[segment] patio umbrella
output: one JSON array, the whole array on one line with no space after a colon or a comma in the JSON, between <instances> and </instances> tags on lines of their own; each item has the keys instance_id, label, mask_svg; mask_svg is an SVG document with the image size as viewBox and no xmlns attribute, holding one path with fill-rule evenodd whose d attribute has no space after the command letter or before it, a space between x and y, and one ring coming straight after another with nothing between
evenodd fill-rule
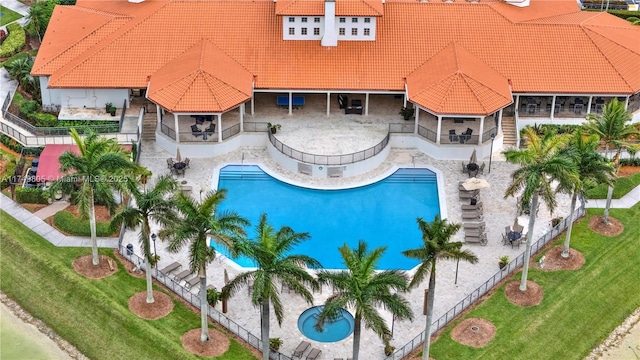
<instances>
[{"instance_id":1,"label":"patio umbrella","mask_svg":"<svg viewBox=\"0 0 640 360\"><path fill-rule=\"evenodd\" d=\"M468 191L473 190L486 188L490 187L490 185L485 179L481 179L474 177L473 177L466 180L462 183L462 187L466 190Z\"/></svg>"},{"instance_id":2,"label":"patio umbrella","mask_svg":"<svg viewBox=\"0 0 640 360\"><path fill-rule=\"evenodd\" d=\"M470 162L472 164L476 164L477 162L476 153L476 149L473 150L469 163Z\"/></svg>"},{"instance_id":3,"label":"patio umbrella","mask_svg":"<svg viewBox=\"0 0 640 360\"><path fill-rule=\"evenodd\" d=\"M181 162L182 160L179 147L177 147L176 150L176 160L177 162Z\"/></svg>"}]
</instances>

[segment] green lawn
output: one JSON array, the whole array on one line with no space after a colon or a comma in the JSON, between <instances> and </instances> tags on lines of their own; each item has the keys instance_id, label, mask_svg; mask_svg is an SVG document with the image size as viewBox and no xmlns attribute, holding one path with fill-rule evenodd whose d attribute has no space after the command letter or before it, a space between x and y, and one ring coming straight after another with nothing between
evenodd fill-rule
<instances>
[{"instance_id":1,"label":"green lawn","mask_svg":"<svg viewBox=\"0 0 640 360\"><path fill-rule=\"evenodd\" d=\"M640 305L638 285L640 281L640 238L638 234L640 230L640 204L630 209L612 209L610 214L625 223L625 231L617 237L606 237L595 234L587 226L588 217L602 214L602 209L589 209L587 217L574 226L571 245L585 256L586 262L580 270L546 272L530 267L529 279L541 285L544 291L544 299L540 305L526 308L514 306L505 299L503 286L485 301L463 318L479 317L489 319L497 328L496 337L484 348L472 348L453 341L450 336L451 330L459 321L453 322L433 345L431 355L436 359L582 359ZM520 280L520 272L513 279ZM556 245L560 245L563 238L557 241Z\"/></svg>"},{"instance_id":2,"label":"green lawn","mask_svg":"<svg viewBox=\"0 0 640 360\"><path fill-rule=\"evenodd\" d=\"M621 177L617 179L614 186L613 199L619 199L625 195L634 188L640 184L640 172L634 174L629 177ZM588 199L606 199L607 196L608 186L604 185L599 185L585 192Z\"/></svg>"},{"instance_id":3,"label":"green lawn","mask_svg":"<svg viewBox=\"0 0 640 360\"><path fill-rule=\"evenodd\" d=\"M177 301L172 313L161 319L153 321L140 319L128 310L128 298L134 294L145 290L145 280L130 276L120 263L118 273L101 280L91 280L77 274L72 267L72 261L81 255L90 254L90 248L57 248L5 213L0 210L0 289L34 316L42 320L58 334L78 348L83 354L92 359L193 359L198 357L186 352L181 345L180 338L185 332L200 325L199 316ZM240 360L256 359L253 355L236 341L231 338L231 347L225 354L217 359ZM113 256L113 250L106 249L99 251L104 255Z\"/></svg>"},{"instance_id":4,"label":"green lawn","mask_svg":"<svg viewBox=\"0 0 640 360\"><path fill-rule=\"evenodd\" d=\"M23 16L18 13L1 5L0 6L0 12L3 16L0 16L0 26L3 26L8 24L16 20L21 18Z\"/></svg>"}]
</instances>

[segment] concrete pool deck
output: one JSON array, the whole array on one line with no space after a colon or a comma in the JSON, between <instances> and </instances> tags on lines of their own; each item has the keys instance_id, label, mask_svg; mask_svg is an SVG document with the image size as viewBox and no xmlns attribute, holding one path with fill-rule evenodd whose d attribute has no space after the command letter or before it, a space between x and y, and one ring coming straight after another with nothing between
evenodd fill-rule
<instances>
[{"instance_id":1,"label":"concrete pool deck","mask_svg":"<svg viewBox=\"0 0 640 360\"><path fill-rule=\"evenodd\" d=\"M516 214L516 199L510 198L504 199L504 192L510 181L510 175L517 166L506 162L500 154L494 155L490 174L487 168L481 177L489 181L491 188L481 190L481 200L484 205L484 214L489 242L486 247L475 244L464 245L479 257L479 264L459 263L457 283L453 283L456 273L456 262L443 261L438 264L434 319L438 318L497 272L499 257L506 255L513 259L524 251L524 245L517 249L502 245L501 235L505 226L513 224ZM223 164L259 163L280 176L301 183L309 183L317 187L325 185L336 185L347 186L377 177L395 166L404 167L417 167L430 166L438 169L443 173L446 208L449 221L461 223L461 202L458 198L458 182L469 177L461 172L460 161L436 160L416 150L393 149L382 165L367 173L353 178L341 179L311 179L304 175L290 172L284 169L271 159L266 149L256 148L241 148L227 154L213 158L202 158L192 159L185 176L177 178L192 187L191 194L197 199L200 193L211 190L213 169ZM320 293L316 293L313 304L308 304L293 294L283 293L281 297L287 311L283 324L280 328L272 315L270 337L280 337L284 342L280 351L289 356L301 340L312 342L312 346L322 350L322 358L347 357L351 356L352 338L334 343L318 343L305 338L297 329L298 316L309 307L323 304L331 292L327 287ZM411 304L414 314L414 322L398 321L393 322L394 334L391 344L398 348L409 342L424 329L425 318L422 314L423 295L426 283L405 295ZM228 316L255 335L260 335L260 324L259 309L252 305L247 291L240 291L229 303ZM168 173L165 159L172 156L154 144L145 142L142 147L140 162L151 170L155 176ZM568 215L570 198L559 194L557 211L551 216L545 206L541 204L534 234L534 240L544 234L550 227L550 218ZM208 282L219 289L224 285L223 276L225 268L231 278L243 271L223 259L217 259L208 268ZM384 345L372 331L363 329L361 355L365 359L384 359ZM186 266L188 257L187 248L176 254L167 252L165 243L158 241L156 245L160 258L159 268L176 261ZM128 231L122 244L132 243L138 255L137 233ZM329 252L338 256L338 249L328 249L318 246L318 252ZM392 323L391 314L381 310L390 327ZM519 216L519 222L525 227L528 222L528 216ZM463 241L463 231L453 237L452 241ZM353 246L358 239L347 239ZM300 232L306 229L293 229ZM193 293L199 291L195 286ZM254 237L250 230L249 236Z\"/></svg>"}]
</instances>

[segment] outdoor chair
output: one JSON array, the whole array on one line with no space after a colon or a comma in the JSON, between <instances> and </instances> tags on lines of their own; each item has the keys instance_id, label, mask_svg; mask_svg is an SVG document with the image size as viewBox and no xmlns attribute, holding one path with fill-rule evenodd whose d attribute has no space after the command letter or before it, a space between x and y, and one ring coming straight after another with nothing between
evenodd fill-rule
<instances>
[{"instance_id":1,"label":"outdoor chair","mask_svg":"<svg viewBox=\"0 0 640 360\"><path fill-rule=\"evenodd\" d=\"M449 138L450 142L457 142L458 140L458 135L456 135L455 129L451 129L453 130L449 130Z\"/></svg>"},{"instance_id":2,"label":"outdoor chair","mask_svg":"<svg viewBox=\"0 0 640 360\"><path fill-rule=\"evenodd\" d=\"M199 276L196 276L186 282L187 286L187 288L191 288L195 285L199 283L200 279Z\"/></svg>"},{"instance_id":3,"label":"outdoor chair","mask_svg":"<svg viewBox=\"0 0 640 360\"><path fill-rule=\"evenodd\" d=\"M483 214L480 212L463 212L462 215L462 219L475 219L482 220L483 218Z\"/></svg>"},{"instance_id":4,"label":"outdoor chair","mask_svg":"<svg viewBox=\"0 0 640 360\"><path fill-rule=\"evenodd\" d=\"M476 204L475 205L471 205L467 204L462 205L462 209L463 211L468 210L477 210L481 211L483 210L483 206L481 200L480 202L476 202Z\"/></svg>"},{"instance_id":5,"label":"outdoor chair","mask_svg":"<svg viewBox=\"0 0 640 360\"><path fill-rule=\"evenodd\" d=\"M172 158L169 158L166 160L168 169L172 170L173 168L174 163Z\"/></svg>"},{"instance_id":6,"label":"outdoor chair","mask_svg":"<svg viewBox=\"0 0 640 360\"><path fill-rule=\"evenodd\" d=\"M505 230L504 234L506 235L511 231L511 227L509 226L505 226Z\"/></svg>"},{"instance_id":7,"label":"outdoor chair","mask_svg":"<svg viewBox=\"0 0 640 360\"><path fill-rule=\"evenodd\" d=\"M191 270L189 269L188 269L181 272L176 275L175 274L175 278L178 282L179 281L183 280L191 274Z\"/></svg>"},{"instance_id":8,"label":"outdoor chair","mask_svg":"<svg viewBox=\"0 0 640 360\"><path fill-rule=\"evenodd\" d=\"M502 236L502 244L505 245L509 244L509 240L506 234L501 234Z\"/></svg>"},{"instance_id":9,"label":"outdoor chair","mask_svg":"<svg viewBox=\"0 0 640 360\"><path fill-rule=\"evenodd\" d=\"M485 167L485 163L483 162L480 166L478 171L480 174L484 174L483 173Z\"/></svg>"},{"instance_id":10,"label":"outdoor chair","mask_svg":"<svg viewBox=\"0 0 640 360\"><path fill-rule=\"evenodd\" d=\"M160 270L161 273L166 274L167 274L181 267L181 264L177 262L174 262Z\"/></svg>"},{"instance_id":11,"label":"outdoor chair","mask_svg":"<svg viewBox=\"0 0 640 360\"><path fill-rule=\"evenodd\" d=\"M191 125L192 136L193 135L195 137L203 136L202 130L201 130L194 124L195 125Z\"/></svg>"},{"instance_id":12,"label":"outdoor chair","mask_svg":"<svg viewBox=\"0 0 640 360\"><path fill-rule=\"evenodd\" d=\"M321 350L317 349L318 348L313 348L309 353L306 358L308 360L316 360L319 356L321 354Z\"/></svg>"},{"instance_id":13,"label":"outdoor chair","mask_svg":"<svg viewBox=\"0 0 640 360\"><path fill-rule=\"evenodd\" d=\"M216 124L212 122L205 130L206 133L210 135L214 134L215 132Z\"/></svg>"},{"instance_id":14,"label":"outdoor chair","mask_svg":"<svg viewBox=\"0 0 640 360\"><path fill-rule=\"evenodd\" d=\"M312 345L310 343L305 341L301 341L294 351L292 357L294 357L301 358L306 350Z\"/></svg>"},{"instance_id":15,"label":"outdoor chair","mask_svg":"<svg viewBox=\"0 0 640 360\"><path fill-rule=\"evenodd\" d=\"M186 157L183 162L184 162L185 166L185 168L190 168L190 159L187 157Z\"/></svg>"},{"instance_id":16,"label":"outdoor chair","mask_svg":"<svg viewBox=\"0 0 640 360\"><path fill-rule=\"evenodd\" d=\"M463 161L462 164L462 173L467 173L468 169L467 171L467 166ZM461 183L460 181L459 185Z\"/></svg>"},{"instance_id":17,"label":"outdoor chair","mask_svg":"<svg viewBox=\"0 0 640 360\"><path fill-rule=\"evenodd\" d=\"M469 236L465 234L465 242L470 243L479 243L483 246L485 246L487 243L488 242L486 233L483 233L477 236Z\"/></svg>"},{"instance_id":18,"label":"outdoor chair","mask_svg":"<svg viewBox=\"0 0 640 360\"><path fill-rule=\"evenodd\" d=\"M513 231L519 233L523 233L521 232L525 229L524 228L522 225L518 224L517 225L513 227Z\"/></svg>"},{"instance_id":19,"label":"outdoor chair","mask_svg":"<svg viewBox=\"0 0 640 360\"><path fill-rule=\"evenodd\" d=\"M484 229L486 226L485 222L476 222L470 223L472 222L465 222L467 223L463 223L463 227L465 230L470 229Z\"/></svg>"}]
</instances>

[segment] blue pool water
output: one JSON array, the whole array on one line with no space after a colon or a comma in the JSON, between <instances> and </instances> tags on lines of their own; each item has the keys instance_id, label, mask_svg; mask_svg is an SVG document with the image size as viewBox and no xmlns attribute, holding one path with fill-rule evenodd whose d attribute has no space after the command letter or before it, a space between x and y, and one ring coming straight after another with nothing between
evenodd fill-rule
<instances>
[{"instance_id":1,"label":"blue pool water","mask_svg":"<svg viewBox=\"0 0 640 360\"><path fill-rule=\"evenodd\" d=\"M254 227L262 213L267 213L269 222L277 229L287 225L297 232L308 232L311 238L298 246L293 252L313 256L327 269L345 268L337 249L345 243L354 248L361 238L368 243L370 250L385 245L387 250L378 264L378 269L411 269L419 263L405 257L400 252L409 249L419 247L422 241L416 222L417 216L431 222L440 213L436 175L428 169L400 169L390 176L371 185L346 190L318 190L299 187L284 183L266 174L257 166L229 165L220 170L218 188L228 189L227 199L220 205L219 210L233 210L250 221L253 227L247 230L249 238L255 237ZM255 267L249 259L239 257L235 262L244 267Z\"/></svg>"},{"instance_id":2,"label":"blue pool water","mask_svg":"<svg viewBox=\"0 0 640 360\"><path fill-rule=\"evenodd\" d=\"M322 331L321 333L314 328L318 317L324 306L315 306L306 310L299 316L298 325L300 332L310 339L319 342L336 342L344 339L350 336L354 329L354 317L347 311L342 309L341 314L338 318L328 321L324 321Z\"/></svg>"}]
</instances>

